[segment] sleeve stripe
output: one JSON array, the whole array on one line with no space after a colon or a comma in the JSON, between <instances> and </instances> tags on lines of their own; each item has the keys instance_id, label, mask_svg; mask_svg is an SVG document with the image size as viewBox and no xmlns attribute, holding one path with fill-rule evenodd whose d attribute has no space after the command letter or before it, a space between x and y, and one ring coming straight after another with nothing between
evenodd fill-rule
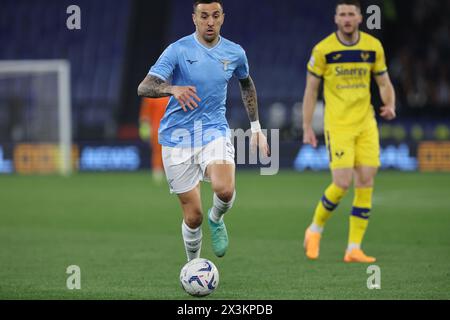
<instances>
[{"instance_id":1,"label":"sleeve stripe","mask_svg":"<svg viewBox=\"0 0 450 320\"><path fill-rule=\"evenodd\" d=\"M380 76L388 72L388 70L384 70L384 71L377 72L373 72L374 75L376 76Z\"/></svg>"},{"instance_id":2,"label":"sleeve stripe","mask_svg":"<svg viewBox=\"0 0 450 320\"><path fill-rule=\"evenodd\" d=\"M321 79L323 79L323 76L321 76L313 72L308 69L307 72L308 70L308 74L309 73L315 77Z\"/></svg>"},{"instance_id":3,"label":"sleeve stripe","mask_svg":"<svg viewBox=\"0 0 450 320\"><path fill-rule=\"evenodd\" d=\"M249 78L250 77L250 73L247 73L246 75L242 77L238 77L238 80L244 80Z\"/></svg>"},{"instance_id":4,"label":"sleeve stripe","mask_svg":"<svg viewBox=\"0 0 450 320\"><path fill-rule=\"evenodd\" d=\"M157 77L164 81L167 81L167 79L166 79L162 76L154 72L149 72L148 75L156 76Z\"/></svg>"}]
</instances>

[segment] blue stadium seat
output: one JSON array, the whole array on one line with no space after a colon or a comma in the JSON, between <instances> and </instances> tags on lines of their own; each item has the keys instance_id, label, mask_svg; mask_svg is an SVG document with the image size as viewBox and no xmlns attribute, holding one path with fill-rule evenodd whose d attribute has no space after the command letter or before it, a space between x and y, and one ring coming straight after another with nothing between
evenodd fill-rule
<instances>
[{"instance_id":1,"label":"blue stadium seat","mask_svg":"<svg viewBox=\"0 0 450 320\"><path fill-rule=\"evenodd\" d=\"M81 16L82 30L70 31L66 28L66 20L68 16L65 9L74 2L67 0L54 1L36 0L2 0L0 15L0 42L8 44L0 49L0 60L11 59L67 59L71 62L72 78L72 103L74 111L82 107L88 100L92 107L100 104L107 107L101 113L107 118L111 117L107 113L114 114L118 101L118 93L121 87L120 78L122 68L118 67L123 63L126 41L126 34L130 10L130 2L126 0L79 0L75 2L81 9ZM104 123L100 116L92 120ZM96 103L96 99L102 102Z\"/></svg>"}]
</instances>

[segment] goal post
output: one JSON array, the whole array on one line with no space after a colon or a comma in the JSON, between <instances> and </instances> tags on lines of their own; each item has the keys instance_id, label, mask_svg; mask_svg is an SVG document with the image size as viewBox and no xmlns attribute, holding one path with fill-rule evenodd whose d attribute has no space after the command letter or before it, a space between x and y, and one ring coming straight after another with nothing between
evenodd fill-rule
<instances>
[{"instance_id":1,"label":"goal post","mask_svg":"<svg viewBox=\"0 0 450 320\"><path fill-rule=\"evenodd\" d=\"M27 77L31 79L36 77L39 79L35 89L31 90L36 81L27 81L25 85L22 84L10 89L4 88L0 93L0 97L7 95L16 91L15 95L31 95L31 93L26 91L32 91L32 95L43 95L44 98L35 97L29 100L38 100L34 109L47 109L40 112L41 116L37 121L44 122L48 120L50 123L40 123L41 130L36 132L42 132L47 125L47 132L41 136L32 137L33 142L52 143L57 143L59 162L58 170L61 175L69 175L72 171L72 132L71 109L71 90L70 63L66 60L0 60L0 87L4 81L6 84L11 83L12 80ZM54 116L51 112L57 112L57 116L55 119L57 129L52 128L51 120ZM22 139L26 140L21 142L29 142L33 130L28 130L29 134ZM50 80L45 76L55 74L56 79ZM56 87L54 91L52 85L47 85L48 82L55 83ZM31 123L31 126L36 127L36 125ZM46 102L39 103L42 100Z\"/></svg>"}]
</instances>

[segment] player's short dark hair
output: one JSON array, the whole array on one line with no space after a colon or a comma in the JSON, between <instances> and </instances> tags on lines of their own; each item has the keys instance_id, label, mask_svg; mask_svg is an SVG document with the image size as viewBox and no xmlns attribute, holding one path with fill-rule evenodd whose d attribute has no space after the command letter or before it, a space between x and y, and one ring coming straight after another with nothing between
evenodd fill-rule
<instances>
[{"instance_id":1,"label":"player's short dark hair","mask_svg":"<svg viewBox=\"0 0 450 320\"><path fill-rule=\"evenodd\" d=\"M221 0L195 0L193 6L194 13L199 4L204 4L219 3L223 10L223 4Z\"/></svg>"},{"instance_id":2,"label":"player's short dark hair","mask_svg":"<svg viewBox=\"0 0 450 320\"><path fill-rule=\"evenodd\" d=\"M357 8L361 10L361 4L359 0L338 0L336 4L336 8L340 5L353 5L357 7Z\"/></svg>"}]
</instances>

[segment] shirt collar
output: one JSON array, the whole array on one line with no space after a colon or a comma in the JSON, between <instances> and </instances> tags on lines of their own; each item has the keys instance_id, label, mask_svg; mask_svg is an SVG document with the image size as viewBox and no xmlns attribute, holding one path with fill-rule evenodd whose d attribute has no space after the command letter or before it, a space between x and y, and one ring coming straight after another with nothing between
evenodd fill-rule
<instances>
[{"instance_id":1,"label":"shirt collar","mask_svg":"<svg viewBox=\"0 0 450 320\"><path fill-rule=\"evenodd\" d=\"M204 45L198 40L196 32L194 32L193 36L198 45L199 45L206 50L210 51L216 48L220 45L222 41L222 38L219 34L219 40L217 44L213 47L209 48Z\"/></svg>"}]
</instances>

